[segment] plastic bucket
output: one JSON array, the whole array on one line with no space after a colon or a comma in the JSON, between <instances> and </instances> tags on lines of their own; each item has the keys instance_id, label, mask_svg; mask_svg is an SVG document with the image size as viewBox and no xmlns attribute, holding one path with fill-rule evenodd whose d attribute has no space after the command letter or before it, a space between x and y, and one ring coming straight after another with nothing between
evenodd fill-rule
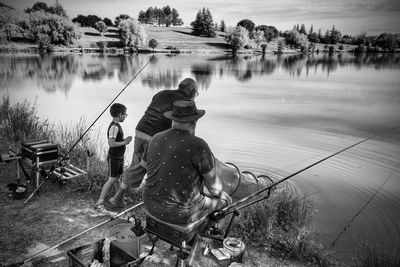
<instances>
[{"instance_id":1,"label":"plastic bucket","mask_svg":"<svg viewBox=\"0 0 400 267\"><path fill-rule=\"evenodd\" d=\"M12 196L14 200L18 200L23 199L27 196L27 187L24 185L17 185L17 187L13 192Z\"/></svg>"}]
</instances>

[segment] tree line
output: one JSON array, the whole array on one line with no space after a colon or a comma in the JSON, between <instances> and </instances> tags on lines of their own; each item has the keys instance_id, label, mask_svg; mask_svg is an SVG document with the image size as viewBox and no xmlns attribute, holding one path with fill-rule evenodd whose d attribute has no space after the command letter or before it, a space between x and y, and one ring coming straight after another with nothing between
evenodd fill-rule
<instances>
[{"instance_id":1,"label":"tree line","mask_svg":"<svg viewBox=\"0 0 400 267\"><path fill-rule=\"evenodd\" d=\"M170 25L176 26L180 26L184 24L181 18L179 18L179 14L177 10L174 8L172 8L168 5L161 8L155 7L150 7L145 11L141 10L138 15L138 20L140 23L147 24L157 25L159 26L164 25L167 27L172 26Z\"/></svg>"},{"instance_id":2,"label":"tree line","mask_svg":"<svg viewBox=\"0 0 400 267\"><path fill-rule=\"evenodd\" d=\"M383 33L379 35L374 35L368 36L365 32L355 36L344 35L333 25L332 29L322 34L321 29L315 32L312 24L308 31L303 23L300 27L300 24L294 25L293 29L283 32L277 30L274 26L268 25L256 25L251 19L243 19L239 21L235 27L229 27L225 30L225 24L221 20L221 28L218 28L217 24L213 22L212 14L207 7L199 10L194 21L191 23L193 35L212 37L216 36L216 31L226 32L225 39L228 44L232 47L234 54L240 47L253 48L257 48L261 47L264 51L270 41L278 40L278 52L282 51L284 46L288 46L306 52L315 49L315 43L319 43L335 45L339 43L344 44L358 45L356 52L371 52L388 51L392 52L397 51L400 47L400 34ZM339 49L343 49L343 45L339 45Z\"/></svg>"}]
</instances>

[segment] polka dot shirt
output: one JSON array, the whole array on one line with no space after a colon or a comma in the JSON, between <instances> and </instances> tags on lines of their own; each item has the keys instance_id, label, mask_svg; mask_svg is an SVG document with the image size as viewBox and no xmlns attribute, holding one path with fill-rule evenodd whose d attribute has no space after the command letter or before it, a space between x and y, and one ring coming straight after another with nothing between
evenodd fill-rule
<instances>
[{"instance_id":1,"label":"polka dot shirt","mask_svg":"<svg viewBox=\"0 0 400 267\"><path fill-rule=\"evenodd\" d=\"M186 130L172 129L156 134L152 139L149 144L148 150L144 158L147 164L147 178L144 193L144 202L147 209L151 214L167 222L182 224L188 223L195 206L203 199L201 194L204 183L202 175L211 171L214 167L214 158L207 143L202 139L193 135Z\"/></svg>"}]
</instances>

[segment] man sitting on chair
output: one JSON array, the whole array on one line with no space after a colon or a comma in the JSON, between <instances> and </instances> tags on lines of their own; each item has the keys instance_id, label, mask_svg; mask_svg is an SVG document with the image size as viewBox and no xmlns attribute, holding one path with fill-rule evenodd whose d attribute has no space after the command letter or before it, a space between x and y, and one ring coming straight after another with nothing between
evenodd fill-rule
<instances>
[{"instance_id":1,"label":"man sitting on chair","mask_svg":"<svg viewBox=\"0 0 400 267\"><path fill-rule=\"evenodd\" d=\"M189 224L196 221L218 209L223 208L232 202L230 196L222 191L222 182L216 174L215 159L207 143L195 135L196 121L205 114L205 110L198 110L193 100L180 100L173 103L173 111L164 112L164 116L172 120L172 128L154 135L149 144L147 152L142 163L147 169L147 178L143 194L144 205L151 215L165 222L175 224Z\"/></svg>"}]
</instances>

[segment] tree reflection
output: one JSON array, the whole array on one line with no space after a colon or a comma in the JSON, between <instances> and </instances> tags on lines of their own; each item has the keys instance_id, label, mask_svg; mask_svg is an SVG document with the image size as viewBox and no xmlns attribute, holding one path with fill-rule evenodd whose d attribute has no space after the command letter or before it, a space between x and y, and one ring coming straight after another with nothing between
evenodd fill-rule
<instances>
[{"instance_id":1,"label":"tree reflection","mask_svg":"<svg viewBox=\"0 0 400 267\"><path fill-rule=\"evenodd\" d=\"M190 68L191 73L198 83L200 88L206 90L210 87L213 76L231 76L242 82L250 82L254 77L270 75L278 70L282 70L292 76L308 75L321 71L329 75L339 68L350 66L358 68L395 69L400 69L400 55L380 53L355 55L348 53L336 53L331 55L324 53L305 55L286 55L250 56L234 58L227 56L220 56L211 58L193 57L193 64L191 57L177 55L172 57L162 56L153 58L142 75L142 84L152 89L167 89L176 88L186 68ZM35 85L50 93L60 90L67 95L72 86L72 82L78 77L84 81L100 81L104 79L117 77L124 84L128 83L149 60L149 55L109 55L105 56L91 55L30 55L26 56L2 55L0 59L0 91L12 87L25 87Z\"/></svg>"},{"instance_id":2,"label":"tree reflection","mask_svg":"<svg viewBox=\"0 0 400 267\"><path fill-rule=\"evenodd\" d=\"M181 77L181 72L178 70L170 69L169 69L161 71L155 72L146 73L148 74L141 80L142 84L147 86L152 89L170 89L177 88L179 81Z\"/></svg>"},{"instance_id":3,"label":"tree reflection","mask_svg":"<svg viewBox=\"0 0 400 267\"><path fill-rule=\"evenodd\" d=\"M10 57L1 57L0 60L2 67L0 72L1 82L1 87L3 88L15 83L20 84L25 83L32 84L36 84L41 88L48 92L54 92L58 90L65 92L66 95L71 87L74 76L78 73L81 66L79 61L74 56L70 55L50 56L52 55L44 55L42 56Z\"/></svg>"},{"instance_id":4,"label":"tree reflection","mask_svg":"<svg viewBox=\"0 0 400 267\"><path fill-rule=\"evenodd\" d=\"M198 84L200 89L207 90L211 84L212 78L215 68L213 64L207 63L209 64L205 64L199 65L200 64L192 65L191 70L191 71L195 78Z\"/></svg>"}]
</instances>

